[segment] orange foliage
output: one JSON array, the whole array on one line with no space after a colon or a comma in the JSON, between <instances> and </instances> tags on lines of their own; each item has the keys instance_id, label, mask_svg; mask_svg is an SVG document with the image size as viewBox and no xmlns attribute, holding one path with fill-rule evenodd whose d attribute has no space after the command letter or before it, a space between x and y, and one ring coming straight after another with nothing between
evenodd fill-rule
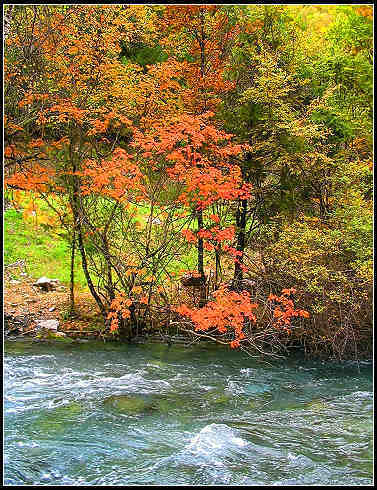
<instances>
[{"instance_id":1,"label":"orange foliage","mask_svg":"<svg viewBox=\"0 0 377 490\"><path fill-rule=\"evenodd\" d=\"M176 55L180 47L187 49L193 61L191 62L185 61L180 64L180 77L186 79L187 87L182 92L182 98L185 106L194 113L215 109L221 100L220 96L233 88L236 82L227 80L224 76L228 55L232 45L239 32L239 24L232 25L227 15L219 5L186 5L184 6L167 6L165 12L165 17L167 36L161 41L166 49L172 48L172 56Z\"/></svg>"},{"instance_id":2,"label":"orange foliage","mask_svg":"<svg viewBox=\"0 0 377 490\"><path fill-rule=\"evenodd\" d=\"M309 318L309 313L305 310L296 310L294 307L294 303L291 297L297 291L293 288L288 289L283 289L281 296L277 296L273 294L269 294L268 301L277 303L281 304L274 309L275 327L278 328L284 328L289 334L291 331L290 329L292 317L298 317Z\"/></svg>"},{"instance_id":3,"label":"orange foliage","mask_svg":"<svg viewBox=\"0 0 377 490\"><path fill-rule=\"evenodd\" d=\"M179 200L185 205L200 209L204 209L219 200L232 200L249 197L251 186L243 183L240 168L230 160L232 156L240 155L249 146L231 143L232 135L216 129L209 121L214 113L208 112L199 116L179 115L167 121L156 122L147 133L135 129L135 136L132 145L154 170L165 170L171 179L184 184L184 192L179 196Z\"/></svg>"},{"instance_id":4,"label":"orange foliage","mask_svg":"<svg viewBox=\"0 0 377 490\"><path fill-rule=\"evenodd\" d=\"M214 293L215 301L210 301L202 308L190 308L185 305L179 306L176 310L179 314L190 319L194 326L195 331L205 331L214 330L222 334L231 331L234 336L234 340L230 342L231 347L238 347L240 341L247 338L243 330L246 324L255 323L256 319L254 311L259 305L251 302L250 294L245 291L239 293L222 288Z\"/></svg>"},{"instance_id":5,"label":"orange foliage","mask_svg":"<svg viewBox=\"0 0 377 490\"><path fill-rule=\"evenodd\" d=\"M239 293L227 289L223 287L214 293L214 301L210 301L203 308L191 308L184 304L180 305L176 310L181 316L188 318L193 325L195 331L203 331L213 333L217 332L221 334L232 333L235 338L228 344L233 348L239 347L241 342L248 339L244 329L251 324L255 324L257 319L254 313L259 304L251 302L250 294L246 291ZM293 301L290 297L297 291L293 288L288 289L283 289L281 296L271 294L267 300L271 302L279 303L274 312L274 324L275 328L283 329L286 333L291 334L291 321L293 317L298 317L309 318L309 313L305 310L295 309Z\"/></svg>"},{"instance_id":6,"label":"orange foliage","mask_svg":"<svg viewBox=\"0 0 377 490\"><path fill-rule=\"evenodd\" d=\"M373 20L373 6L371 5L363 5L356 9L356 11L357 13L371 20Z\"/></svg>"},{"instance_id":7,"label":"orange foliage","mask_svg":"<svg viewBox=\"0 0 377 490\"><path fill-rule=\"evenodd\" d=\"M110 306L110 311L107 317L111 321L110 328L110 333L116 333L119 328L119 315L124 319L130 318L130 310L127 308L132 305L132 300L131 300L121 293L113 300Z\"/></svg>"}]
</instances>

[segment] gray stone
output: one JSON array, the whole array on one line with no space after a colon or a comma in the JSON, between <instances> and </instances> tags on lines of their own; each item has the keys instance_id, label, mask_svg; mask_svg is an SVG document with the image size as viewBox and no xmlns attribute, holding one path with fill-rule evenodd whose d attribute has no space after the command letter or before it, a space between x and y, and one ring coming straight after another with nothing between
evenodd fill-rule
<instances>
[{"instance_id":1,"label":"gray stone","mask_svg":"<svg viewBox=\"0 0 377 490\"><path fill-rule=\"evenodd\" d=\"M59 284L59 280L57 279L50 279L44 276L40 278L33 284L33 285L38 287L42 289L42 290L49 291L56 289L57 285Z\"/></svg>"},{"instance_id":2,"label":"gray stone","mask_svg":"<svg viewBox=\"0 0 377 490\"><path fill-rule=\"evenodd\" d=\"M53 320L37 320L36 322L38 330L39 329L43 329L57 331L57 329L59 325L59 321L57 320L51 319Z\"/></svg>"}]
</instances>

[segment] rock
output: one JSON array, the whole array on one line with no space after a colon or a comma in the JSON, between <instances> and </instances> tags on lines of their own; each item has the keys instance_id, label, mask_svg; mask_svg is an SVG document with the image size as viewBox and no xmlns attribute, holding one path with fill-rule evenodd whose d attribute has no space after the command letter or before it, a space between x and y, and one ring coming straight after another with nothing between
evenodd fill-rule
<instances>
[{"instance_id":1,"label":"rock","mask_svg":"<svg viewBox=\"0 0 377 490\"><path fill-rule=\"evenodd\" d=\"M120 413L131 415L143 414L151 412L154 408L147 401L140 397L131 395L113 395L104 400L105 405Z\"/></svg>"},{"instance_id":2,"label":"rock","mask_svg":"<svg viewBox=\"0 0 377 490\"><path fill-rule=\"evenodd\" d=\"M5 337L14 336L20 335L22 333L20 329L16 327L12 327L14 328L5 329L4 332Z\"/></svg>"},{"instance_id":3,"label":"rock","mask_svg":"<svg viewBox=\"0 0 377 490\"><path fill-rule=\"evenodd\" d=\"M253 288L256 284L257 283L253 280L247 279L243 279L241 282L242 287L247 290Z\"/></svg>"},{"instance_id":4,"label":"rock","mask_svg":"<svg viewBox=\"0 0 377 490\"><path fill-rule=\"evenodd\" d=\"M32 314L23 314L15 316L11 313L4 312L4 331L12 331L17 329L19 335L23 331L28 328L32 319Z\"/></svg>"},{"instance_id":5,"label":"rock","mask_svg":"<svg viewBox=\"0 0 377 490\"><path fill-rule=\"evenodd\" d=\"M50 312L53 312L56 308L57 307L51 307L51 309L50 307L48 311Z\"/></svg>"},{"instance_id":6,"label":"rock","mask_svg":"<svg viewBox=\"0 0 377 490\"><path fill-rule=\"evenodd\" d=\"M50 279L44 276L40 278L33 284L33 285L38 287L45 291L50 291L56 289L57 285L59 284L59 280L57 279Z\"/></svg>"},{"instance_id":7,"label":"rock","mask_svg":"<svg viewBox=\"0 0 377 490\"><path fill-rule=\"evenodd\" d=\"M215 391L212 390L210 391L204 395L204 398L208 400L211 404L217 405L226 404L231 400L232 396L229 394L224 393L223 391L219 391L215 390Z\"/></svg>"},{"instance_id":8,"label":"rock","mask_svg":"<svg viewBox=\"0 0 377 490\"><path fill-rule=\"evenodd\" d=\"M75 341L72 339L63 332L58 332L55 330L43 328L39 328L35 337L34 336L34 340L36 340L44 342L53 342L55 341L71 343Z\"/></svg>"},{"instance_id":9,"label":"rock","mask_svg":"<svg viewBox=\"0 0 377 490\"><path fill-rule=\"evenodd\" d=\"M59 321L57 320L51 319L53 320L36 320L37 328L39 329L43 329L57 331L57 329L59 325Z\"/></svg>"},{"instance_id":10,"label":"rock","mask_svg":"<svg viewBox=\"0 0 377 490\"><path fill-rule=\"evenodd\" d=\"M51 409L46 413L45 413L32 422L32 429L38 433L48 434L49 436L52 434L56 435L64 432L65 431L71 431L75 423L77 424L79 418L84 411L84 407L81 403L74 401Z\"/></svg>"},{"instance_id":11,"label":"rock","mask_svg":"<svg viewBox=\"0 0 377 490\"><path fill-rule=\"evenodd\" d=\"M197 286L195 287L203 286L206 282L206 278L199 275L196 275L188 273L183 276L180 279L181 284L186 287L189 286Z\"/></svg>"}]
</instances>

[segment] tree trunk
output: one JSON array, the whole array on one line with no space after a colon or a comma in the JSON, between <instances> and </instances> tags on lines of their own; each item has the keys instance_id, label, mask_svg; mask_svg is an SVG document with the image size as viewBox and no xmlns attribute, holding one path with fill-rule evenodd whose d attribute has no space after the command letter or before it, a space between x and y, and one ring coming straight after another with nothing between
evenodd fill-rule
<instances>
[{"instance_id":1,"label":"tree trunk","mask_svg":"<svg viewBox=\"0 0 377 490\"><path fill-rule=\"evenodd\" d=\"M219 278L221 271L221 263L220 254L218 249L216 249L215 252L215 283L214 288L217 289Z\"/></svg>"},{"instance_id":2,"label":"tree trunk","mask_svg":"<svg viewBox=\"0 0 377 490\"><path fill-rule=\"evenodd\" d=\"M71 204L74 222L74 226L77 233L77 242L78 246L81 256L82 262L82 266L87 283L88 287L100 310L105 321L107 317L106 310L104 305L96 291L91 278L88 268L86 255L83 241L81 223L80 213L79 190L79 184L78 177L74 175L73 178L73 185L72 202ZM73 173L77 170L74 161L72 165Z\"/></svg>"},{"instance_id":3,"label":"tree trunk","mask_svg":"<svg viewBox=\"0 0 377 490\"><path fill-rule=\"evenodd\" d=\"M237 256L235 264L233 281L232 288L236 290L240 287L240 284L243 278L242 263L243 265L243 255L245 247L246 226L247 204L247 200L245 199L239 201L236 217L237 233L237 245L236 250L243 253L241 256Z\"/></svg>"},{"instance_id":4,"label":"tree trunk","mask_svg":"<svg viewBox=\"0 0 377 490\"><path fill-rule=\"evenodd\" d=\"M76 236L75 231L74 229L73 233L71 245L71 253L70 274L70 311L69 313L71 317L75 314L74 293L74 272L75 256Z\"/></svg>"},{"instance_id":5,"label":"tree trunk","mask_svg":"<svg viewBox=\"0 0 377 490\"><path fill-rule=\"evenodd\" d=\"M199 307L203 307L206 303L206 292L204 268L204 254L203 239L198 237L198 272L201 276L202 284L200 287L200 292ZM205 77L205 65L206 61L205 44L204 17L203 11L200 11L200 33L196 32L196 38L198 42L200 49L201 68L200 69L201 82L203 84ZM198 231L203 228L203 211L197 208L196 213L198 225ZM203 102L203 107L199 110L200 114L206 111L206 96L204 88L202 86Z\"/></svg>"},{"instance_id":6,"label":"tree trunk","mask_svg":"<svg viewBox=\"0 0 377 490\"><path fill-rule=\"evenodd\" d=\"M104 305L96 291L93 284L88 268L86 256L82 235L81 224L77 224L78 234L78 248L79 248L82 260L82 266L84 273L89 289L99 308L105 320L107 316L106 313L106 309ZM77 221L80 221L79 217L76 217Z\"/></svg>"},{"instance_id":7,"label":"tree trunk","mask_svg":"<svg viewBox=\"0 0 377 490\"><path fill-rule=\"evenodd\" d=\"M107 286L106 288L109 294L109 299L110 303L114 300L115 296L113 281L112 277L111 260L111 256L110 254L108 242L106 234L102 235L102 239L104 247L104 256L106 263L107 282Z\"/></svg>"},{"instance_id":8,"label":"tree trunk","mask_svg":"<svg viewBox=\"0 0 377 490\"><path fill-rule=\"evenodd\" d=\"M197 247L198 253L198 274L200 274L201 280L200 292L199 307L203 307L206 303L206 293L205 282L206 280L204 272L204 253L203 238L198 238L198 243ZM203 228L203 213L201 209L196 211L198 226L198 231Z\"/></svg>"}]
</instances>

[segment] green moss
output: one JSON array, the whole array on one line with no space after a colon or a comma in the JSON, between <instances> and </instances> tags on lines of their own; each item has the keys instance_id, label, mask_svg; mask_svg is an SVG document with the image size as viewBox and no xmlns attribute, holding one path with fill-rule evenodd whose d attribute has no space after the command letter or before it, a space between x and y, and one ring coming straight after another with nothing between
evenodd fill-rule
<instances>
[{"instance_id":1,"label":"green moss","mask_svg":"<svg viewBox=\"0 0 377 490\"><path fill-rule=\"evenodd\" d=\"M130 415L140 414L148 411L151 407L145 400L139 397L128 395L112 395L104 401L105 405L118 412Z\"/></svg>"},{"instance_id":2,"label":"green moss","mask_svg":"<svg viewBox=\"0 0 377 490\"><path fill-rule=\"evenodd\" d=\"M231 397L231 396L219 391L211 391L207 393L206 392L205 399L207 400L211 403L209 404L221 405L226 404L230 401Z\"/></svg>"},{"instance_id":3,"label":"green moss","mask_svg":"<svg viewBox=\"0 0 377 490\"><path fill-rule=\"evenodd\" d=\"M84 408L79 402L71 402L71 403L63 405L54 409L50 412L39 417L32 425L32 430L35 431L41 432L47 435L56 435L65 432L68 428L72 427L72 423L77 424L77 418L84 412Z\"/></svg>"},{"instance_id":4,"label":"green moss","mask_svg":"<svg viewBox=\"0 0 377 490\"><path fill-rule=\"evenodd\" d=\"M314 400L310 402L306 405L306 408L312 411L317 412L325 410L328 408L328 404L319 399L318 400Z\"/></svg>"},{"instance_id":5,"label":"green moss","mask_svg":"<svg viewBox=\"0 0 377 490\"><path fill-rule=\"evenodd\" d=\"M165 414L169 413L171 411L172 407L170 400L165 399L161 399L156 402L154 406L160 413Z\"/></svg>"},{"instance_id":6,"label":"green moss","mask_svg":"<svg viewBox=\"0 0 377 490\"><path fill-rule=\"evenodd\" d=\"M61 336L59 332L52 331L52 330L42 328L36 336L38 339L43 340L57 342L69 344L75 341L71 337Z\"/></svg>"},{"instance_id":7,"label":"green moss","mask_svg":"<svg viewBox=\"0 0 377 490\"><path fill-rule=\"evenodd\" d=\"M248 403L248 408L255 409L260 407L261 405L262 404L258 401L254 400L250 400Z\"/></svg>"},{"instance_id":8,"label":"green moss","mask_svg":"<svg viewBox=\"0 0 377 490\"><path fill-rule=\"evenodd\" d=\"M167 363L161 360L159 360L153 359L151 362L151 367L155 367L162 368L167 366Z\"/></svg>"}]
</instances>

